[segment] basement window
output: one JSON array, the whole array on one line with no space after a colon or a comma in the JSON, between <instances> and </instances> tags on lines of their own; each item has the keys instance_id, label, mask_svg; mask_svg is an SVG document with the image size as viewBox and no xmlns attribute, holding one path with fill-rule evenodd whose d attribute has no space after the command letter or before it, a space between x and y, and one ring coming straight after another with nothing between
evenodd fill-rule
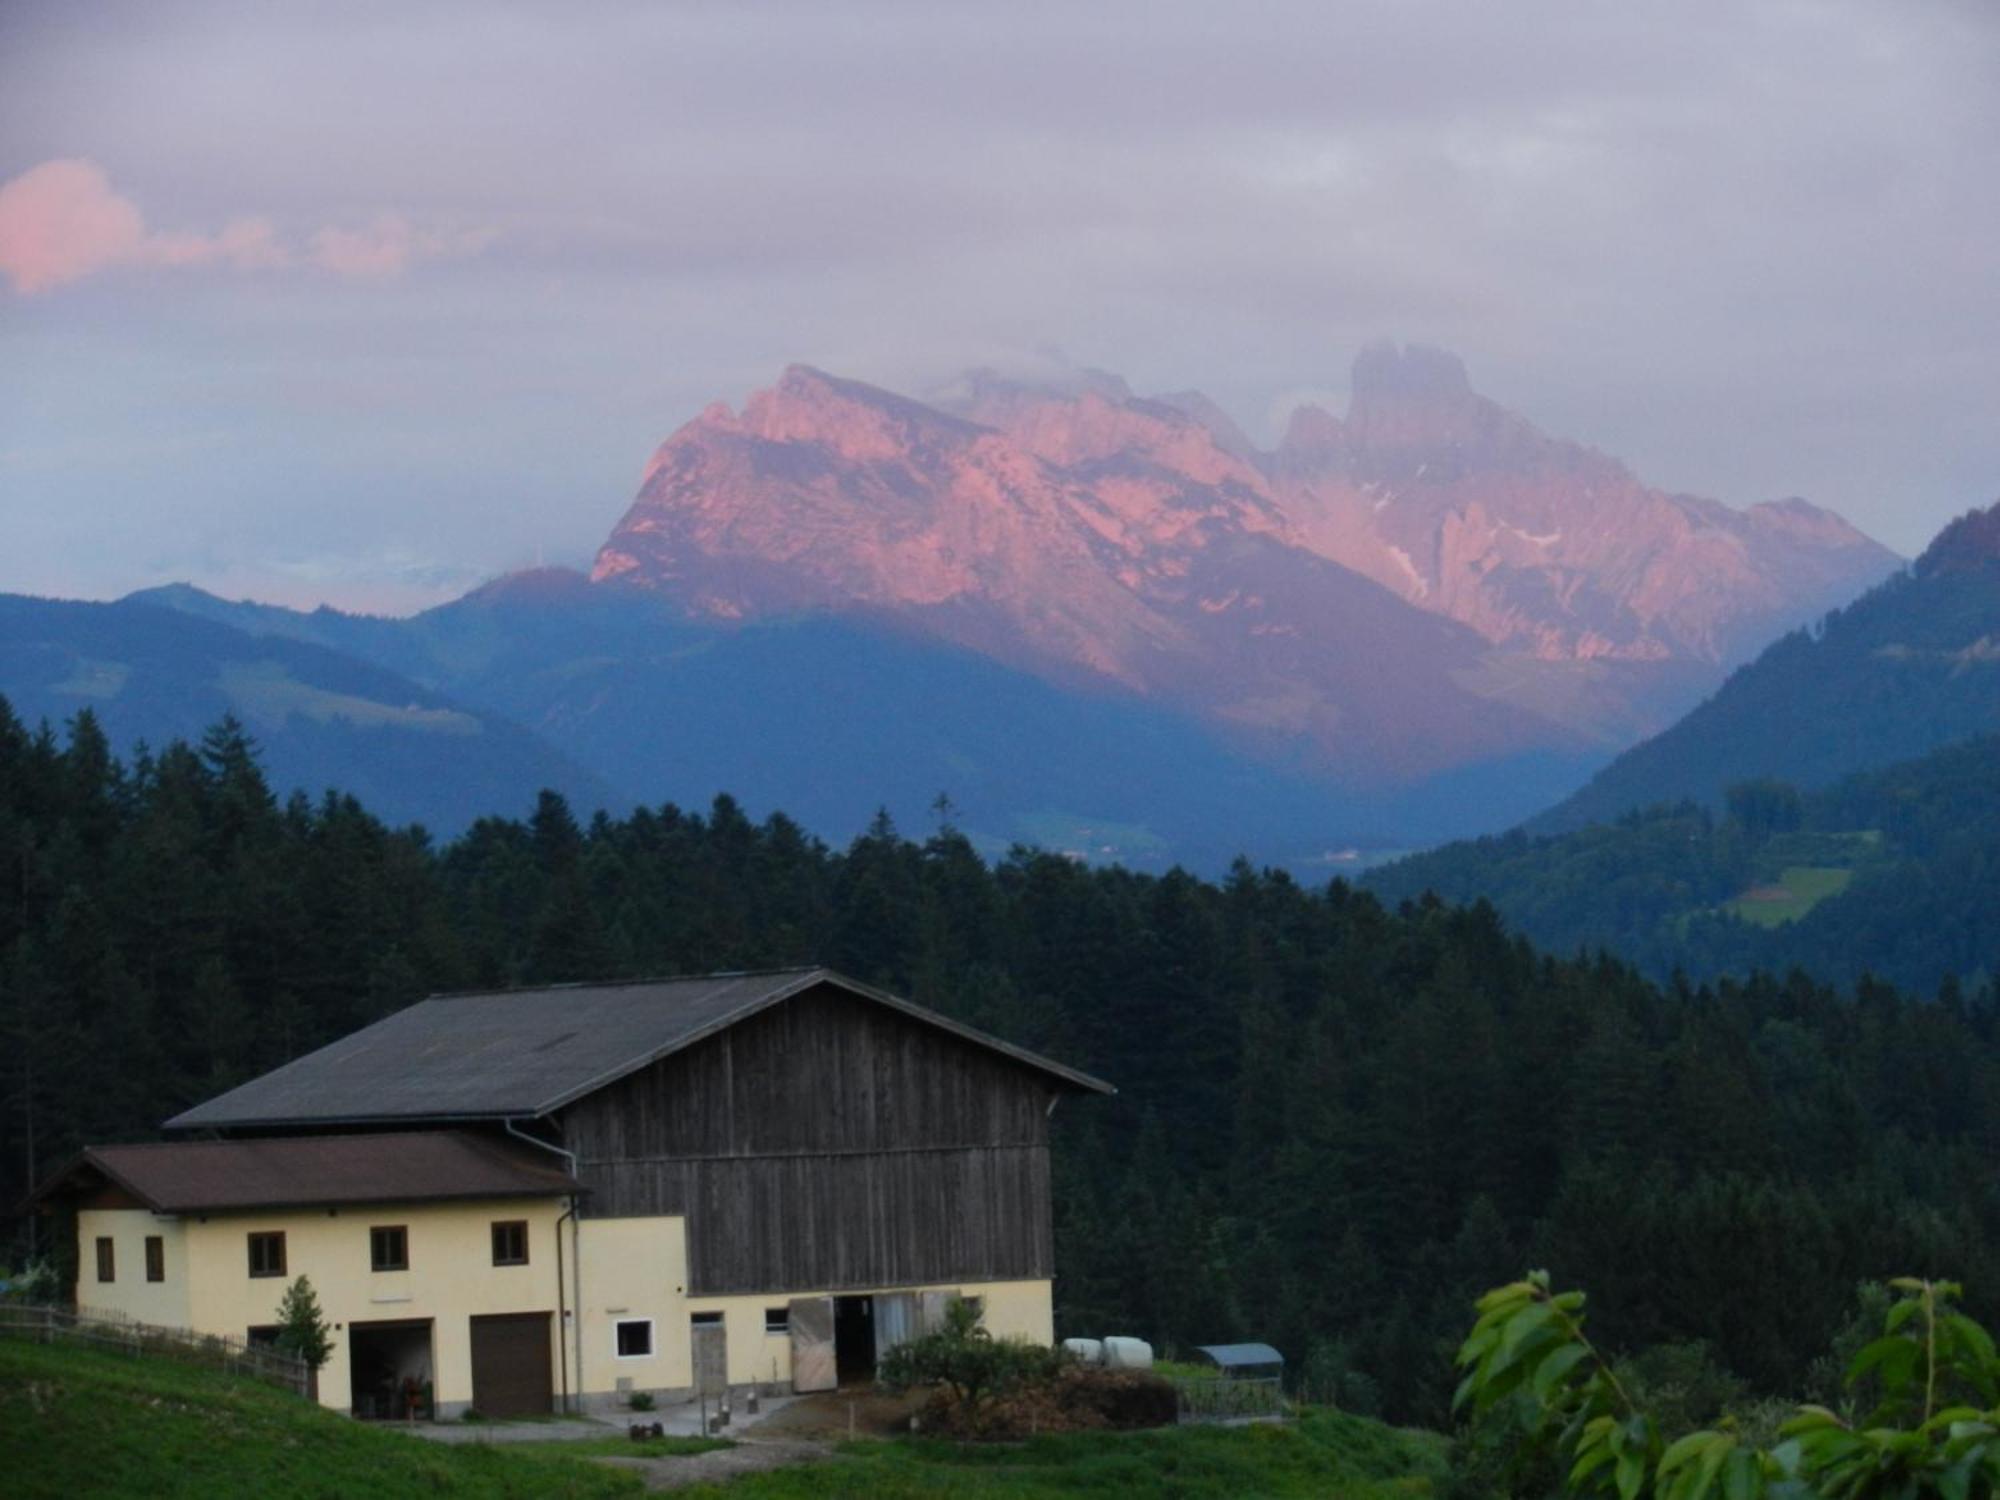
<instances>
[{"instance_id":1,"label":"basement window","mask_svg":"<svg viewBox=\"0 0 2000 1500\"><path fill-rule=\"evenodd\" d=\"M492 1223L492 1261L495 1266L526 1265L529 1261L527 1221L496 1221Z\"/></svg>"},{"instance_id":2,"label":"basement window","mask_svg":"<svg viewBox=\"0 0 2000 1500\"><path fill-rule=\"evenodd\" d=\"M408 1270L407 1231L405 1226L379 1226L370 1229L371 1269L376 1272Z\"/></svg>"},{"instance_id":3,"label":"basement window","mask_svg":"<svg viewBox=\"0 0 2000 1500\"><path fill-rule=\"evenodd\" d=\"M621 1359L644 1358L653 1355L653 1321L649 1319L619 1320L615 1325L616 1347L616 1357Z\"/></svg>"},{"instance_id":4,"label":"basement window","mask_svg":"<svg viewBox=\"0 0 2000 1500\"><path fill-rule=\"evenodd\" d=\"M764 1314L764 1326L767 1335L783 1335L789 1333L789 1306L779 1306L766 1308Z\"/></svg>"},{"instance_id":5,"label":"basement window","mask_svg":"<svg viewBox=\"0 0 2000 1500\"><path fill-rule=\"evenodd\" d=\"M248 1257L249 1275L254 1278L281 1277L286 1274L286 1255L285 1232L253 1232L248 1235Z\"/></svg>"},{"instance_id":6,"label":"basement window","mask_svg":"<svg viewBox=\"0 0 2000 1500\"><path fill-rule=\"evenodd\" d=\"M164 1241L162 1236L146 1236L144 1243L145 1265L145 1277L148 1282L165 1282L164 1252Z\"/></svg>"},{"instance_id":7,"label":"basement window","mask_svg":"<svg viewBox=\"0 0 2000 1500\"><path fill-rule=\"evenodd\" d=\"M110 1283L115 1281L115 1251L114 1240L110 1237L97 1237L95 1243L97 1281L101 1283Z\"/></svg>"}]
</instances>

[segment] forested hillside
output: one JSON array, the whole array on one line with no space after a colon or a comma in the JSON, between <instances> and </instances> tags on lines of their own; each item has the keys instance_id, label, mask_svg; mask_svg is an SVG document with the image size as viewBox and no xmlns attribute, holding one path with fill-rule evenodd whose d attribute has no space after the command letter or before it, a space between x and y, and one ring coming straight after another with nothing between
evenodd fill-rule
<instances>
[{"instance_id":1,"label":"forested hillside","mask_svg":"<svg viewBox=\"0 0 2000 1500\"><path fill-rule=\"evenodd\" d=\"M1970 737L2000 733L2000 507L1999 503L1961 517L1942 530L1912 567L1825 618L1818 628L1787 634L1738 671L1710 698L1669 729L1622 754L1577 793L1529 823L1534 832L1565 831L1659 804L1688 799L1715 807L1730 784L1768 777L1815 789L1851 774L1907 760Z\"/></svg>"},{"instance_id":2,"label":"forested hillside","mask_svg":"<svg viewBox=\"0 0 2000 1500\"><path fill-rule=\"evenodd\" d=\"M7 1202L81 1141L140 1137L170 1112L439 987L825 962L1109 1077L1120 1095L1067 1105L1056 1118L1061 1331L1141 1333L1169 1347L1240 1337L1270 1338L1322 1389L1403 1420L1444 1421L1453 1345L1475 1292L1536 1262L1598 1294L1593 1329L1613 1345L1706 1337L1735 1372L1764 1388L1795 1385L1869 1275L1946 1269L1989 1300L2000 1287L2000 1031L1991 990L1919 1001L1872 982L1844 995L1803 977L1662 990L1615 960L1548 958L1505 930L1489 906L1385 905L1340 882L1318 890L1240 865L1222 882L1094 868L1025 849L989 868L949 823L913 839L882 822L843 850L824 848L781 817L754 826L725 798L700 816L666 806L580 826L553 795L525 822L486 820L446 848L385 826L351 799L273 801L248 741L233 725L120 766L87 716L61 740L0 714L0 1037Z\"/></svg>"},{"instance_id":3,"label":"forested hillside","mask_svg":"<svg viewBox=\"0 0 2000 1500\"><path fill-rule=\"evenodd\" d=\"M1564 835L1536 836L1524 831L1454 844L1369 872L1365 883L1388 901L1434 892L1450 902L1490 899L1510 923L1552 952L1605 948L1661 979L1678 971L1699 978L1802 966L1822 977L1848 983L1870 973L1929 994L1950 976L1973 981L2000 968L2000 737L1983 737L1805 794L1780 781L1749 782L1731 789L1720 812L1692 802L1657 807Z\"/></svg>"}]
</instances>

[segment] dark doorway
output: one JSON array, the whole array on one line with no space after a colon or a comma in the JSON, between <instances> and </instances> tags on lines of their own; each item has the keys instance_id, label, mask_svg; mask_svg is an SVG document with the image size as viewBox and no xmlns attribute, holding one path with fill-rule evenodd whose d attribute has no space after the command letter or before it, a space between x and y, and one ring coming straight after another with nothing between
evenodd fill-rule
<instances>
[{"instance_id":1,"label":"dark doorway","mask_svg":"<svg viewBox=\"0 0 2000 1500\"><path fill-rule=\"evenodd\" d=\"M875 1373L876 1345L872 1298L867 1296L843 1296L835 1298L835 1344L837 1375L841 1384L872 1381Z\"/></svg>"},{"instance_id":2,"label":"dark doorway","mask_svg":"<svg viewBox=\"0 0 2000 1500\"><path fill-rule=\"evenodd\" d=\"M469 1319L473 1407L488 1417L515 1417L550 1413L554 1405L551 1372L551 1313L530 1313L476 1316Z\"/></svg>"},{"instance_id":3,"label":"dark doorway","mask_svg":"<svg viewBox=\"0 0 2000 1500\"><path fill-rule=\"evenodd\" d=\"M351 1411L358 1418L381 1420L431 1419L432 1415L433 1382L432 1331L430 1320L402 1320L348 1324L351 1383Z\"/></svg>"}]
</instances>

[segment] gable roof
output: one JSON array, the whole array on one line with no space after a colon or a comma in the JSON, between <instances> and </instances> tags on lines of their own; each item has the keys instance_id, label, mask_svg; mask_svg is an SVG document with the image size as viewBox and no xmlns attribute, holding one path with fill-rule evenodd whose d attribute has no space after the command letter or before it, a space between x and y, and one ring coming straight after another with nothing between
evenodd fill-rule
<instances>
[{"instance_id":1,"label":"gable roof","mask_svg":"<svg viewBox=\"0 0 2000 1500\"><path fill-rule=\"evenodd\" d=\"M423 1131L367 1134L131 1144L88 1148L39 1190L36 1200L62 1195L100 1176L154 1211L168 1213L429 1200L565 1196L582 1190L554 1159L465 1131Z\"/></svg>"},{"instance_id":2,"label":"gable roof","mask_svg":"<svg viewBox=\"0 0 2000 1500\"><path fill-rule=\"evenodd\" d=\"M774 1005L820 986L831 986L996 1051L1066 1089L1114 1092L1107 1083L821 967L673 979L578 985L431 997L166 1121L167 1130L524 1118L542 1116Z\"/></svg>"}]
</instances>

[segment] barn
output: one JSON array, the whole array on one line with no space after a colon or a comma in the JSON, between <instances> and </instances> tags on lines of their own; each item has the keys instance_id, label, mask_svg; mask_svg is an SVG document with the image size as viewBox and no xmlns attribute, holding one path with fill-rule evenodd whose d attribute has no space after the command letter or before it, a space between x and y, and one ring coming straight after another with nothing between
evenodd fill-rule
<instances>
[{"instance_id":1,"label":"barn","mask_svg":"<svg viewBox=\"0 0 2000 1500\"><path fill-rule=\"evenodd\" d=\"M257 1277L257 1243L282 1247L285 1275L310 1274L337 1329L320 1399L365 1414L374 1410L382 1367L426 1391L430 1411L608 1405L641 1390L665 1399L755 1384L813 1391L869 1376L883 1351L938 1321L952 1298L974 1298L994 1334L1052 1339L1051 1119L1063 1098L1112 1091L1105 1082L824 968L434 996L171 1119L161 1151L267 1152L302 1141L343 1162L345 1198L302 1181L284 1202L176 1207L86 1158L43 1191L77 1203L79 1249L109 1240L113 1280L92 1283L93 1256L79 1253L79 1304L187 1307L191 1326L239 1337L268 1322L275 1281ZM450 1194L444 1180L402 1173L415 1139L478 1152L510 1196ZM167 1240L166 1224L192 1212L202 1232L173 1235L185 1289L115 1278L120 1241Z\"/></svg>"}]
</instances>

